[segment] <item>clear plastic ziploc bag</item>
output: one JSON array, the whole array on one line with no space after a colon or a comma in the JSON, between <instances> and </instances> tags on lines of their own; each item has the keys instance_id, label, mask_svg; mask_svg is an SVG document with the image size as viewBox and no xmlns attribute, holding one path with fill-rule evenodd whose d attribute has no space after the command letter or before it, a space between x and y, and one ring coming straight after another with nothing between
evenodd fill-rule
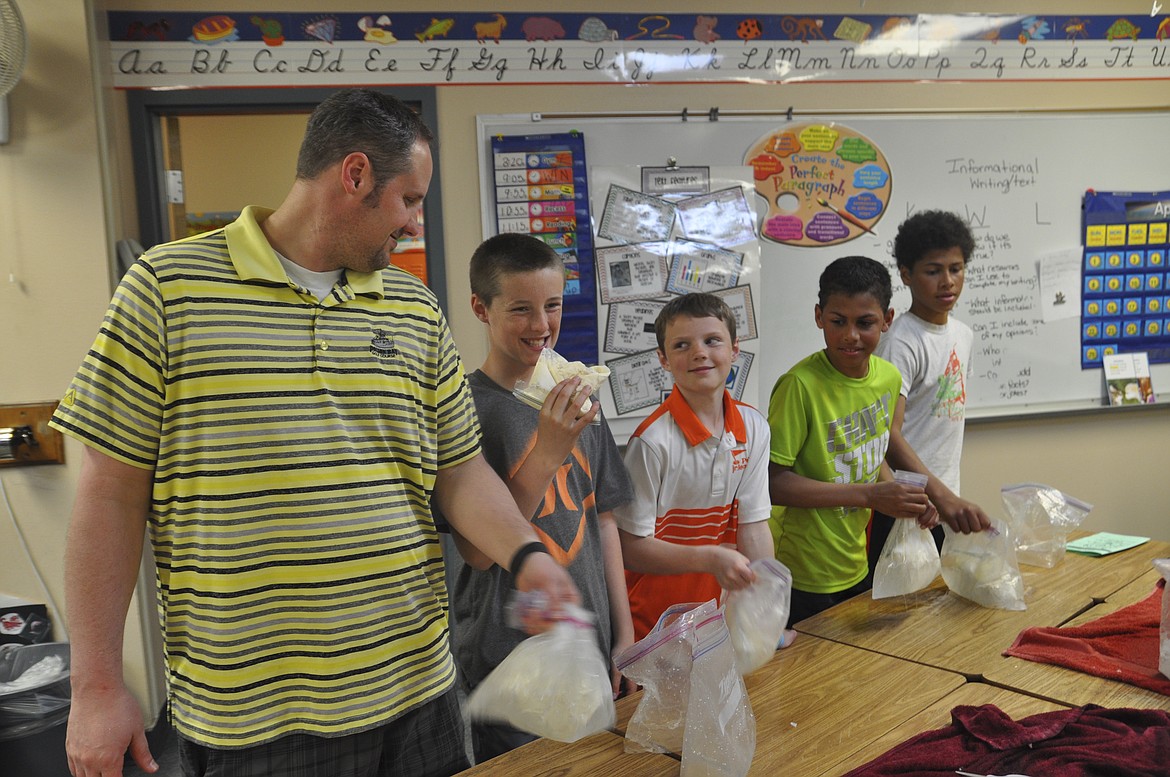
<instances>
[{"instance_id":1,"label":"clear plastic ziploc bag","mask_svg":"<svg viewBox=\"0 0 1170 777\"><path fill-rule=\"evenodd\" d=\"M0 753L4 750L4 741L29 738L42 732L64 725L69 713L71 700L69 643L52 642L27 645L13 644L0 644Z\"/></svg>"},{"instance_id":2,"label":"clear plastic ziploc bag","mask_svg":"<svg viewBox=\"0 0 1170 777\"><path fill-rule=\"evenodd\" d=\"M1052 568L1064 558L1069 533L1078 527L1091 510L1092 505L1045 485L1031 483L1004 486L1001 490L1001 498L1011 520L1019 563L1048 568Z\"/></svg>"},{"instance_id":3,"label":"clear plastic ziploc bag","mask_svg":"<svg viewBox=\"0 0 1170 777\"><path fill-rule=\"evenodd\" d=\"M872 592L873 600L909 594L927 587L937 577L941 570L940 556L930 529L922 529L914 519L896 519L875 565ZM927 476L915 472L895 471L895 480L925 487Z\"/></svg>"},{"instance_id":4,"label":"clear plastic ziploc bag","mask_svg":"<svg viewBox=\"0 0 1170 777\"><path fill-rule=\"evenodd\" d=\"M717 603L712 600L702 604L690 603L673 605L662 614L655 626L646 636L619 654L615 660L617 668L623 675L642 686L642 697L627 726L625 748L626 752L652 752L682 754L693 654L691 638L695 619L707 617L717 611Z\"/></svg>"},{"instance_id":5,"label":"clear plastic ziploc bag","mask_svg":"<svg viewBox=\"0 0 1170 777\"><path fill-rule=\"evenodd\" d=\"M513 395L527 404L537 409L541 408L549 392L561 381L574 377L580 378L582 387L588 385L594 395L610 374L610 370L603 366L588 366L581 362L570 362L550 348L544 348L541 352L532 375L527 382L518 381L513 390ZM588 412L591 406L591 400L586 398L581 409L582 414Z\"/></svg>"},{"instance_id":6,"label":"clear plastic ziploc bag","mask_svg":"<svg viewBox=\"0 0 1170 777\"><path fill-rule=\"evenodd\" d=\"M610 673L599 649L593 615L579 606L567 605L562 608L564 616L552 629L524 640L474 689L468 700L468 714L474 720L503 723L539 736L563 742L572 742L614 726L616 717Z\"/></svg>"},{"instance_id":7,"label":"clear plastic ziploc bag","mask_svg":"<svg viewBox=\"0 0 1170 777\"><path fill-rule=\"evenodd\" d=\"M791 573L785 565L774 559L766 558L753 561L750 566L756 573L756 581L746 588L726 592L723 598L725 617L740 674L746 675L764 665L775 654L790 613L791 585Z\"/></svg>"},{"instance_id":8,"label":"clear plastic ziploc bag","mask_svg":"<svg viewBox=\"0 0 1170 777\"><path fill-rule=\"evenodd\" d=\"M756 723L743 680L736 666L735 655L722 610L695 623L693 660L680 777L744 777L750 769L756 744Z\"/></svg>"},{"instance_id":9,"label":"clear plastic ziploc bag","mask_svg":"<svg viewBox=\"0 0 1170 777\"><path fill-rule=\"evenodd\" d=\"M1154 559L1154 566L1163 577L1166 582L1162 595L1162 603L1160 629L1159 672L1164 676L1170 679L1170 558Z\"/></svg>"},{"instance_id":10,"label":"clear plastic ziploc bag","mask_svg":"<svg viewBox=\"0 0 1170 777\"><path fill-rule=\"evenodd\" d=\"M1022 575L1019 570L1012 533L1002 521L993 521L991 530L967 534L957 533L944 526L945 538L941 554L941 569L944 580L952 592L984 607L1008 610L1025 610Z\"/></svg>"},{"instance_id":11,"label":"clear plastic ziploc bag","mask_svg":"<svg viewBox=\"0 0 1170 777\"><path fill-rule=\"evenodd\" d=\"M626 727L626 752L667 752L681 755L681 777L741 777L747 773L754 755L756 738L755 721L743 681L736 668L734 655L722 611L713 600L700 604L679 604L665 610L652 632L616 657L619 671L643 687L643 697Z\"/></svg>"}]
</instances>

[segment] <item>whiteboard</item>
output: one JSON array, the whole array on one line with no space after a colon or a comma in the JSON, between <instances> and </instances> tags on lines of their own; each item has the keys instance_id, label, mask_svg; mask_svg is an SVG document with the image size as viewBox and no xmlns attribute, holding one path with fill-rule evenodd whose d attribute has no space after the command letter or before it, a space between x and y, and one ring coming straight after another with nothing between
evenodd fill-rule
<instances>
[{"instance_id":1,"label":"whiteboard","mask_svg":"<svg viewBox=\"0 0 1170 777\"><path fill-rule=\"evenodd\" d=\"M891 251L898 224L914 212L929 209L953 210L969 223L978 243L955 314L977 332L968 395L969 416L1003 416L1102 406L1105 389L1100 369L1081 370L1080 317L1044 321L1038 295L1040 259L1055 254L1081 251L1081 199L1086 190L1151 191L1170 189L1170 164L1163 149L1170 111L1149 112L862 115L775 117L720 115L717 120L657 116L581 117L533 120L535 115L478 116L484 235L491 234L492 185L487 140L490 135L579 130L584 134L588 166L663 166L671 157L680 165L741 165L751 146L788 124L816 122L845 128L868 138L884 157L891 178L887 204L872 232L830 246L808 247L761 240L759 313L761 333L756 360L761 397L788 367L825 345L812 319L819 274L830 261L844 255L863 254L884 262L893 270L895 315L909 307L909 292L900 284ZM1170 393L1170 363L1152 366L1154 389Z\"/></svg>"}]
</instances>

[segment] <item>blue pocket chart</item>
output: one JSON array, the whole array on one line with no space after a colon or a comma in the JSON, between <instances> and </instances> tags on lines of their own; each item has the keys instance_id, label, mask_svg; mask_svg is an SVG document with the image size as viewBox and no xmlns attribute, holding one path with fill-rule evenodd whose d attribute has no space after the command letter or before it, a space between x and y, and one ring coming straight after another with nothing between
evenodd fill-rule
<instances>
[{"instance_id":1,"label":"blue pocket chart","mask_svg":"<svg viewBox=\"0 0 1170 777\"><path fill-rule=\"evenodd\" d=\"M1166 267L1170 213L1170 191L1148 192L1098 192L1090 190L1084 195L1083 206L1084 261L1082 267L1083 311L1081 360L1083 369L1102 367L1102 356L1109 351L1120 353L1146 351L1151 363L1170 363L1170 337L1163 317L1167 302L1165 291L1167 280Z\"/></svg>"}]
</instances>

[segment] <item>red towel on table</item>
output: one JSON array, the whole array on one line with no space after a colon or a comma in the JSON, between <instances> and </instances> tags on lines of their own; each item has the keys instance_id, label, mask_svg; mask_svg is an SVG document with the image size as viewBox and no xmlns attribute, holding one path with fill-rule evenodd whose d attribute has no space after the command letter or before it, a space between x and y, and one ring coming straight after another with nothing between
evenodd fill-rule
<instances>
[{"instance_id":1,"label":"red towel on table","mask_svg":"<svg viewBox=\"0 0 1170 777\"><path fill-rule=\"evenodd\" d=\"M1037 714L1015 721L994 705L953 707L951 725L922 733L892 748L880 757L848 773L844 777L953 777L956 770L985 775L1023 774L1042 777L1165 777L1170 769L1166 755L1170 750L1170 713L1162 710L1108 709L1092 705Z\"/></svg>"},{"instance_id":2,"label":"red towel on table","mask_svg":"<svg viewBox=\"0 0 1170 777\"><path fill-rule=\"evenodd\" d=\"M1066 627L1036 627L1025 629L1003 654L1038 662L1059 665L1097 676L1124 682L1170 696L1170 680L1158 672L1159 654L1159 629L1164 581L1159 581L1157 587L1146 599L1080 626Z\"/></svg>"}]
</instances>

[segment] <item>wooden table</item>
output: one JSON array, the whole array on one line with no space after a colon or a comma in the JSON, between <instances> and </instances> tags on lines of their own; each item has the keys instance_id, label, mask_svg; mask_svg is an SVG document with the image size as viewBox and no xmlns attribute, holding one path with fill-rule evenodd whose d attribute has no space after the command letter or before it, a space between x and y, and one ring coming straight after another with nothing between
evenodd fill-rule
<instances>
[{"instance_id":1,"label":"wooden table","mask_svg":"<svg viewBox=\"0 0 1170 777\"><path fill-rule=\"evenodd\" d=\"M1129 550L1099 558L1069 553L1052 570L1022 565L1026 611L1008 611L981 607L948 591L940 576L929 588L904 597L876 600L867 592L794 626L800 632L961 673L973 680L981 679L986 671L1003 660L1001 654L1024 628L1035 626L1055 626L1064 624L1152 570L1152 559L1170 555L1170 542L1151 541Z\"/></svg>"},{"instance_id":2,"label":"wooden table","mask_svg":"<svg viewBox=\"0 0 1170 777\"><path fill-rule=\"evenodd\" d=\"M1170 697L1058 667L1001 656L1024 627L1075 624L1096 618L1147 596L1158 578L1150 563L1157 557L1170 557L1170 542L1151 542L1101 559L1069 553L1053 570L1022 566L1028 610L1020 612L986 609L948 593L940 578L928 590L898 599L874 601L867 593L796 625L800 634L793 645L777 653L768 664L744 678L757 724L757 744L750 775L792 774L813 777L834 777L869 761L920 732L949 724L953 706L993 703L1015 719L1067 705L1170 707ZM676 755L624 752L624 733L641 697L639 693L618 702L616 728L569 745L542 739L471 769L469 775L678 775L681 763ZM986 678L997 684L965 681Z\"/></svg>"},{"instance_id":3,"label":"wooden table","mask_svg":"<svg viewBox=\"0 0 1170 777\"><path fill-rule=\"evenodd\" d=\"M835 762L961 686L965 681L960 675L801 634L792 646L778 652L766 665L744 678L757 724L757 744L750 775L809 775L821 773ZM639 699L633 697L619 701L618 730L623 733Z\"/></svg>"},{"instance_id":4,"label":"wooden table","mask_svg":"<svg viewBox=\"0 0 1170 777\"><path fill-rule=\"evenodd\" d=\"M680 770L680 761L667 755L652 753L624 753L624 738L607 730L574 743L563 743L545 739L541 739L499 756L460 774L469 776L496 775L511 777L570 777L574 776L587 777L603 774L607 777L678 777Z\"/></svg>"},{"instance_id":5,"label":"wooden table","mask_svg":"<svg viewBox=\"0 0 1170 777\"><path fill-rule=\"evenodd\" d=\"M1092 703L1107 707L1159 708L1170 710L1170 697L1156 692L1126 683L1099 677L1061 666L1036 662L1012 657L1005 657L984 673L987 681L1023 692L1077 706ZM1076 626L1096 619L1137 602L1150 595L1161 576L1152 569L1112 595L1103 603L1099 603L1062 626Z\"/></svg>"},{"instance_id":6,"label":"wooden table","mask_svg":"<svg viewBox=\"0 0 1170 777\"><path fill-rule=\"evenodd\" d=\"M977 682L972 682L964 685L919 712L898 726L891 729L854 752L844 757L830 768L809 777L837 777L865 764L885 753L889 750L923 732L944 727L951 723L951 711L954 707L963 705L978 706L986 704L994 704L1015 720L1035 714L1065 708L1059 704Z\"/></svg>"}]
</instances>

